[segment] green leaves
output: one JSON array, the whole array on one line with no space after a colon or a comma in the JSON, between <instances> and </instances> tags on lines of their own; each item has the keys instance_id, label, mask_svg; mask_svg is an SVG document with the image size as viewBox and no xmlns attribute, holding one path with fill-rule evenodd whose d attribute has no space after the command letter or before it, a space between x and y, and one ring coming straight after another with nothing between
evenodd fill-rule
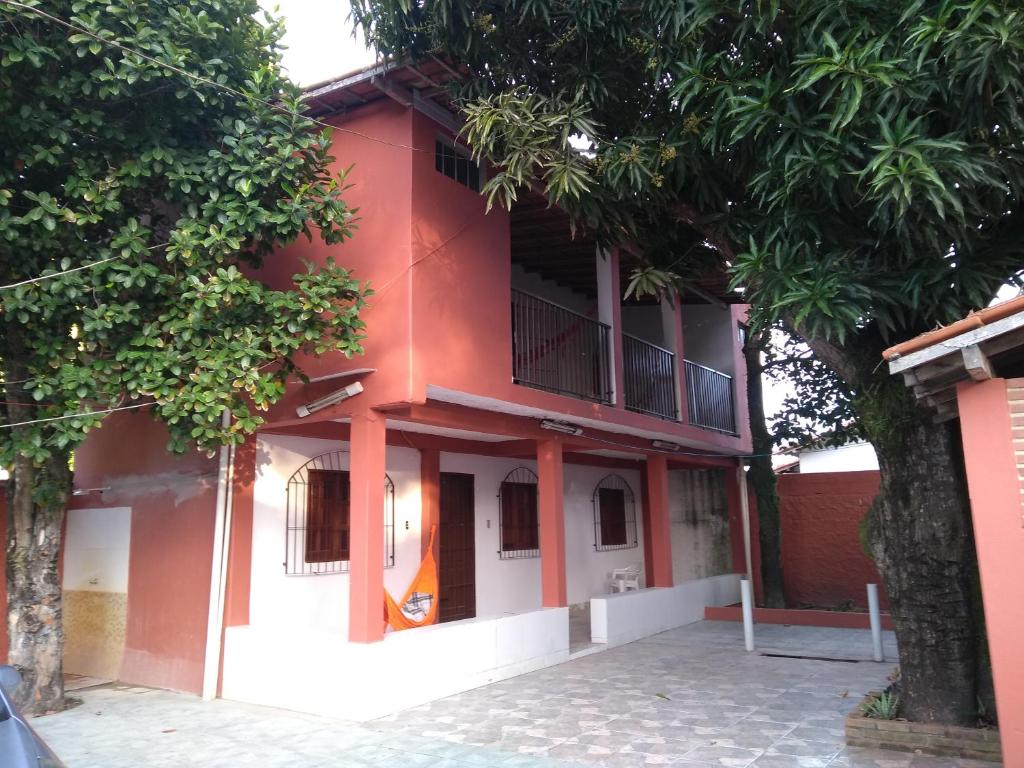
<instances>
[{"instance_id":1,"label":"green leaves","mask_svg":"<svg viewBox=\"0 0 1024 768\"><path fill-rule=\"evenodd\" d=\"M340 243L354 234L355 212L343 201L345 171L335 168L327 136L307 122L266 105L276 101L297 108L299 91L280 73L280 22L259 20L256 0L214 0L200 4L110 4L96 0L48 3L47 11L88 29L102 40L119 40L128 51L64 29L25 10L0 5L0 285L43 279L0 292L0 354L4 368L7 423L155 402L151 411L169 425L174 449L236 442L261 423L260 414L284 394L284 382L309 355L360 352L364 287L331 261L271 288L259 280L258 265L275 258L279 247L315 229L327 243ZM0 464L20 452L38 460L75 449L102 418L78 417L0 431ZM243 93L241 97L175 72L170 65ZM230 431L220 428L224 410L234 417Z\"/></svg>"},{"instance_id":2,"label":"green leaves","mask_svg":"<svg viewBox=\"0 0 1024 768\"><path fill-rule=\"evenodd\" d=\"M769 325L783 316L797 319L804 331L841 342L866 331L890 340L913 335L985 303L1024 263L1019 207L1024 181L1024 11L1010 5L973 0L919 0L909 3L757 2L618 3L613 0L519 0L485 12L471 0L431 0L408 4L391 0L358 0L354 10L372 40L388 53L448 52L473 73L460 88L470 145L500 170L485 188L491 201L510 206L524 185L540 189L606 244L625 244L642 258L632 290L657 291L705 266L705 254L693 244L707 242L754 305L754 322ZM568 139L575 132L587 138L586 149L574 152Z\"/></svg>"}]
</instances>

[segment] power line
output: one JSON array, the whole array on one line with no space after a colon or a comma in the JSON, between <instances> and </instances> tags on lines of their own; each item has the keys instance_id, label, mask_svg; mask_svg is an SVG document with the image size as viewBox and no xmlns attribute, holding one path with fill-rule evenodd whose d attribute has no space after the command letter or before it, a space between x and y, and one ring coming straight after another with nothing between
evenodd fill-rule
<instances>
[{"instance_id":1,"label":"power line","mask_svg":"<svg viewBox=\"0 0 1024 768\"><path fill-rule=\"evenodd\" d=\"M125 45L115 40L109 40L62 18L15 0L0 0L8 5L23 9L73 31L87 36L103 45L116 48L126 53L136 56L195 81L234 95L243 99L256 101L284 114L299 118L324 128L354 135L377 143L413 151L426 152L430 150L408 145L392 142L350 129L344 128L326 123L299 112L290 110L281 105L238 90L163 61Z\"/></svg>"},{"instance_id":2,"label":"power line","mask_svg":"<svg viewBox=\"0 0 1024 768\"><path fill-rule=\"evenodd\" d=\"M6 290L40 282L61 276L88 269L125 257L125 254L118 254L113 256L73 268L52 273L6 285L0 286L0 291ZM163 243L146 247L146 250L154 250L165 247L169 243Z\"/></svg>"},{"instance_id":3,"label":"power line","mask_svg":"<svg viewBox=\"0 0 1024 768\"><path fill-rule=\"evenodd\" d=\"M156 404L155 402L148 402L139 404L118 407L90 412L69 414L59 416L36 419L19 422L0 424L0 429L24 426L39 423L48 422L106 414L115 412L152 406Z\"/></svg>"}]
</instances>

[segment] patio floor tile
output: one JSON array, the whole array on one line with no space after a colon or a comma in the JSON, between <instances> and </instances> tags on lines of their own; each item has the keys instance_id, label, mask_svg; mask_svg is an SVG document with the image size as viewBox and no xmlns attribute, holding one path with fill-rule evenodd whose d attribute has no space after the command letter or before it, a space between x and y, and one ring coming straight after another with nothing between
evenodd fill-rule
<instances>
[{"instance_id":1,"label":"patio floor tile","mask_svg":"<svg viewBox=\"0 0 1024 768\"><path fill-rule=\"evenodd\" d=\"M135 687L112 685L75 692L84 704L68 711L34 720L33 725L71 768L184 768L195 765L229 768L449 768L492 766L496 768L647 768L657 766L695 768L998 768L994 764L843 747L843 718L868 690L881 687L895 663L871 663L871 639L868 631L757 625L757 646L778 656L744 652L740 623L702 622L420 706L363 724L224 701L204 703L195 697ZM891 633L885 634L887 658L896 659ZM800 657L822 656L853 661L825 661Z\"/></svg>"}]
</instances>

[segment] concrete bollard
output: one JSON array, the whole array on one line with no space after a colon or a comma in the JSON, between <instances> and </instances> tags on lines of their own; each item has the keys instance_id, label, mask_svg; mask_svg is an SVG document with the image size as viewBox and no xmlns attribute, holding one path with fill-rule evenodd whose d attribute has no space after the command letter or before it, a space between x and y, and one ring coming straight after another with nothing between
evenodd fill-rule
<instances>
[{"instance_id":1,"label":"concrete bollard","mask_svg":"<svg viewBox=\"0 0 1024 768\"><path fill-rule=\"evenodd\" d=\"M882 642L882 633L880 611L877 584L867 584L867 594L873 646L873 659L877 662L884 662L884 654Z\"/></svg>"},{"instance_id":2,"label":"concrete bollard","mask_svg":"<svg viewBox=\"0 0 1024 768\"><path fill-rule=\"evenodd\" d=\"M741 579L742 610L744 630L745 647L748 652L754 651L753 597L751 580Z\"/></svg>"}]
</instances>

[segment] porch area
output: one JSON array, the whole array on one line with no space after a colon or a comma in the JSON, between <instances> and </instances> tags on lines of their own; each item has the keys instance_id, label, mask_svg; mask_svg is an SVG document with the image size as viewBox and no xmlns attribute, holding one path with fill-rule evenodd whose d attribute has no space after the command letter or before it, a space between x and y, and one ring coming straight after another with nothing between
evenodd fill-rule
<instances>
[{"instance_id":1,"label":"porch area","mask_svg":"<svg viewBox=\"0 0 1024 768\"><path fill-rule=\"evenodd\" d=\"M364 721L699 620L706 606L737 602L743 555L735 472L728 459L669 458L638 439L632 450L606 456L579 436L551 433L541 422L495 413L474 416L467 410L431 404L260 433L239 471L254 478L250 493L236 509L249 538L232 538L233 572L248 579L248 594L228 596L220 692L224 698ZM384 625L384 592L401 603L428 549L432 532L439 579L437 622L397 632ZM616 595L613 574L624 570L633 574L629 591ZM287 658L287 673L266 674L267 659Z\"/></svg>"}]
</instances>

